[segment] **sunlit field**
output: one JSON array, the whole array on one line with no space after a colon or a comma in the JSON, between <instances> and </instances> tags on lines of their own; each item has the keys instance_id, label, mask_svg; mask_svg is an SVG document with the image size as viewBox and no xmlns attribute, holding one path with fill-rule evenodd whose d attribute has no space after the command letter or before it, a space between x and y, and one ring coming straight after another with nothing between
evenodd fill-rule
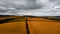
<instances>
[{"instance_id":1,"label":"sunlit field","mask_svg":"<svg viewBox=\"0 0 60 34\"><path fill-rule=\"evenodd\" d=\"M31 33L27 33L26 18L27 17L15 16L10 16L8 17L0 17L0 34L60 34L60 21L56 20L49 19L43 18L36 18L28 17L27 23L28 25L29 30L27 30Z\"/></svg>"}]
</instances>

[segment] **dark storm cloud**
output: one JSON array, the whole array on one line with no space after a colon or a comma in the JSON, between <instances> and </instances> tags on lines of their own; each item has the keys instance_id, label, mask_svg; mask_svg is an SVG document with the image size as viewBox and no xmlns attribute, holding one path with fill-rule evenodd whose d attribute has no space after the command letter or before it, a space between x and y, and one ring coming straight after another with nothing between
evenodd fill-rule
<instances>
[{"instance_id":1,"label":"dark storm cloud","mask_svg":"<svg viewBox=\"0 0 60 34\"><path fill-rule=\"evenodd\" d=\"M54 15L59 15L60 14L59 10L60 11L58 8L60 8L60 0L0 0L0 14L2 14L7 15L5 14L12 15L29 15L42 16L51 15L49 16ZM57 10L58 10L58 11L57 12Z\"/></svg>"},{"instance_id":2,"label":"dark storm cloud","mask_svg":"<svg viewBox=\"0 0 60 34\"><path fill-rule=\"evenodd\" d=\"M28 7L26 8L33 9L37 9L38 7L37 3L36 5L36 0L26 0L26 1L28 5Z\"/></svg>"},{"instance_id":3,"label":"dark storm cloud","mask_svg":"<svg viewBox=\"0 0 60 34\"><path fill-rule=\"evenodd\" d=\"M36 1L38 0L26 0L26 1L28 5L26 8L29 9L40 9L44 7L43 4L37 4Z\"/></svg>"},{"instance_id":4,"label":"dark storm cloud","mask_svg":"<svg viewBox=\"0 0 60 34\"><path fill-rule=\"evenodd\" d=\"M21 6L23 5L17 6L14 8L21 10L19 9L29 10L36 9L40 9L44 7L44 5L42 4L37 4L36 1L38 0L25 0L25 2L27 5L28 6L23 6L25 5Z\"/></svg>"},{"instance_id":5,"label":"dark storm cloud","mask_svg":"<svg viewBox=\"0 0 60 34\"><path fill-rule=\"evenodd\" d=\"M49 0L50 2L54 2L56 0Z\"/></svg>"},{"instance_id":6,"label":"dark storm cloud","mask_svg":"<svg viewBox=\"0 0 60 34\"><path fill-rule=\"evenodd\" d=\"M5 0L7 1L1 0L1 2L0 6L7 7L7 8L11 7L21 10L22 9L26 10L35 9L43 9L41 8L45 7L45 5L41 3L37 4L36 1L38 0L23 0L17 1L19 0L12 0L14 1L10 0Z\"/></svg>"},{"instance_id":7,"label":"dark storm cloud","mask_svg":"<svg viewBox=\"0 0 60 34\"><path fill-rule=\"evenodd\" d=\"M0 13L8 12L6 10L0 9Z\"/></svg>"},{"instance_id":8,"label":"dark storm cloud","mask_svg":"<svg viewBox=\"0 0 60 34\"><path fill-rule=\"evenodd\" d=\"M60 0L56 0L56 4L59 5L60 5Z\"/></svg>"}]
</instances>

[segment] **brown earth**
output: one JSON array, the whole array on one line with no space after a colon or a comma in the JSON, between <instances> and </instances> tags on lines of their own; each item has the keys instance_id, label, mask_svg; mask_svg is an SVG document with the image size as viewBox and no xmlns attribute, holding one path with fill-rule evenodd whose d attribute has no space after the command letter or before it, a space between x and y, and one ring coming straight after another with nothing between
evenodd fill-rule
<instances>
[{"instance_id":1,"label":"brown earth","mask_svg":"<svg viewBox=\"0 0 60 34\"><path fill-rule=\"evenodd\" d=\"M53 20L42 18L28 18L28 21L27 21L29 29L30 34L60 34L60 21ZM5 18L7 17L1 17L0 20L8 19L11 18L9 19L15 18L17 19L11 20L8 22L7 22L0 24L0 34L27 34L26 25L26 18L24 17L25 18L19 17L15 17L17 16L11 17L13 16L9 17ZM1 23L1 22L0 21L0 23Z\"/></svg>"}]
</instances>

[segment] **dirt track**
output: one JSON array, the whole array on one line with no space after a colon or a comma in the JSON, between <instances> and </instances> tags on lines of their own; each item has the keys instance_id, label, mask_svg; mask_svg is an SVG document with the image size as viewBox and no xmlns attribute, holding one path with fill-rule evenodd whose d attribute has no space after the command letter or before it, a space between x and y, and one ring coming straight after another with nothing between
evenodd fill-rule
<instances>
[{"instance_id":1,"label":"dirt track","mask_svg":"<svg viewBox=\"0 0 60 34\"><path fill-rule=\"evenodd\" d=\"M29 21L28 22L29 30L30 34L60 34L60 20L59 22L54 20L47 19L43 18L28 18ZM0 34L27 34L26 27L26 21L20 21L16 22L8 22L1 24L0 25ZM18 17L18 19L19 19L19 18ZM23 20L24 20L24 19L23 18Z\"/></svg>"}]
</instances>

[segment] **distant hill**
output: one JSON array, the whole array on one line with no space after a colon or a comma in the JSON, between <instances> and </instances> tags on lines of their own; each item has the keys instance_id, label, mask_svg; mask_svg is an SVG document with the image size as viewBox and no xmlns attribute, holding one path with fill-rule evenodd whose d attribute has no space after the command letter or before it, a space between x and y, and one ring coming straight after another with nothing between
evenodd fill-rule
<instances>
[{"instance_id":1,"label":"distant hill","mask_svg":"<svg viewBox=\"0 0 60 34\"><path fill-rule=\"evenodd\" d=\"M42 18L51 19L55 19L60 20L60 16L35 16L25 15L21 16L9 15L0 15L0 18L24 18L22 17L27 18L25 17L34 18Z\"/></svg>"}]
</instances>

